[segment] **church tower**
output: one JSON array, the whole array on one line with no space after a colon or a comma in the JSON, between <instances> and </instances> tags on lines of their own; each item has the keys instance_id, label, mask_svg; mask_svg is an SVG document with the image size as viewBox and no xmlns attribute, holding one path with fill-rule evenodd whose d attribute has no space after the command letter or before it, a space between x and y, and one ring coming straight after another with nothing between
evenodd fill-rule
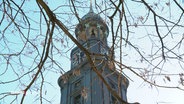
<instances>
[{"instance_id":1,"label":"church tower","mask_svg":"<svg viewBox=\"0 0 184 104\"><path fill-rule=\"evenodd\" d=\"M60 104L120 104L120 103L110 92L102 81L93 70L88 61L86 57L84 52L82 51L77 47L75 47L71 52L71 70L62 75L58 80L58 83L60 87L61 91L61 99ZM114 57L110 57L108 56L112 56L108 46L107 43L107 38L109 34L109 30L108 27L101 17L97 14L93 12L92 7L91 5L90 7L90 11L85 15L81 18L80 23L76 26L75 33L77 39L79 43L91 53L91 59L92 57L94 63L98 70L107 82L112 89L117 92L118 95L125 101L127 101L127 97L126 95L128 84L128 80L122 74L115 70L115 66L114 65L110 59Z\"/></svg>"}]
</instances>

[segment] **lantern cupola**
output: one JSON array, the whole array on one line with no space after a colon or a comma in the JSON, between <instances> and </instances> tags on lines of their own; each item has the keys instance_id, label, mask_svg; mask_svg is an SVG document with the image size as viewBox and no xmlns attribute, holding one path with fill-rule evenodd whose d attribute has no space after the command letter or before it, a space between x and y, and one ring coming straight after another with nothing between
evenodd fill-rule
<instances>
[{"instance_id":1,"label":"lantern cupola","mask_svg":"<svg viewBox=\"0 0 184 104\"><path fill-rule=\"evenodd\" d=\"M100 40L106 43L107 41L107 37L109 33L109 30L105 22L100 16L100 15L93 12L92 5L90 7L90 11L85 15L81 18L80 23L76 26L75 33L77 40L81 43L83 43L91 39L91 38L95 38Z\"/></svg>"}]
</instances>

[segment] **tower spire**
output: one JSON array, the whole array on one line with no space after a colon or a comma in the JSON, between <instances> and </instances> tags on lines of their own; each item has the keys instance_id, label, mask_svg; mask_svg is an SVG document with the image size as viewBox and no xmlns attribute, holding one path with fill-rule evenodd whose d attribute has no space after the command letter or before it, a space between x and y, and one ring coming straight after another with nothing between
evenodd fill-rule
<instances>
[{"instance_id":1,"label":"tower spire","mask_svg":"<svg viewBox=\"0 0 184 104\"><path fill-rule=\"evenodd\" d=\"M93 12L92 4L92 0L90 0L90 12Z\"/></svg>"}]
</instances>

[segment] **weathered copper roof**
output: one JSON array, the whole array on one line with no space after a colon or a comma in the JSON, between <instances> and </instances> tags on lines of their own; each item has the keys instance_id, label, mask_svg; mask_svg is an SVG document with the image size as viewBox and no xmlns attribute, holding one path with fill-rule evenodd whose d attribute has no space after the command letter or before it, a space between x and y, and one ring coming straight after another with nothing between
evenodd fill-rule
<instances>
[{"instance_id":1,"label":"weathered copper roof","mask_svg":"<svg viewBox=\"0 0 184 104\"><path fill-rule=\"evenodd\" d=\"M92 20L90 19L95 20L99 20L97 21L102 20L103 22L103 19L97 14L90 10L88 13L81 18L81 21L84 21L89 19Z\"/></svg>"},{"instance_id":2,"label":"weathered copper roof","mask_svg":"<svg viewBox=\"0 0 184 104\"><path fill-rule=\"evenodd\" d=\"M80 23L76 26L75 33L75 34L78 39L79 34L81 39L82 37L80 36L82 36L84 37L83 38L88 37L85 28L86 30L86 26L94 26L98 27L96 26L101 26L101 28L103 28L106 32L106 34L101 34L103 35L107 35L104 37L107 37L109 33L109 30L107 25L104 20L100 17L100 15L93 12L92 8L90 8L90 11L80 19ZM80 33L83 32L81 31L85 32L85 36L86 35L85 37L84 34Z\"/></svg>"}]
</instances>

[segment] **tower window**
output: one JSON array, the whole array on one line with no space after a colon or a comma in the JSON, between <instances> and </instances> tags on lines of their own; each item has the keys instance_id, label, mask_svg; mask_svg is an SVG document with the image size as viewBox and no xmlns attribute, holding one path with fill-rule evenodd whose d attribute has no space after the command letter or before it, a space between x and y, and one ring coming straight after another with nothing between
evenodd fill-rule
<instances>
[{"instance_id":1,"label":"tower window","mask_svg":"<svg viewBox=\"0 0 184 104\"><path fill-rule=\"evenodd\" d=\"M79 96L76 96L74 100L74 104L81 104L80 99L81 99L81 95L77 95Z\"/></svg>"},{"instance_id":2,"label":"tower window","mask_svg":"<svg viewBox=\"0 0 184 104\"><path fill-rule=\"evenodd\" d=\"M101 29L104 34L105 30L101 25L100 29Z\"/></svg>"},{"instance_id":3,"label":"tower window","mask_svg":"<svg viewBox=\"0 0 184 104\"><path fill-rule=\"evenodd\" d=\"M83 104L81 95L80 94L78 95L74 98L74 103L72 104Z\"/></svg>"},{"instance_id":4,"label":"tower window","mask_svg":"<svg viewBox=\"0 0 184 104\"><path fill-rule=\"evenodd\" d=\"M75 83L74 88L77 88L81 86L81 80L79 80L79 81Z\"/></svg>"},{"instance_id":5,"label":"tower window","mask_svg":"<svg viewBox=\"0 0 184 104\"><path fill-rule=\"evenodd\" d=\"M74 82L72 84L71 90L75 92L79 90L83 87L83 77L82 77L80 78L79 78Z\"/></svg>"},{"instance_id":6,"label":"tower window","mask_svg":"<svg viewBox=\"0 0 184 104\"><path fill-rule=\"evenodd\" d=\"M94 29L92 29L91 34L92 37L95 37Z\"/></svg>"},{"instance_id":7,"label":"tower window","mask_svg":"<svg viewBox=\"0 0 184 104\"><path fill-rule=\"evenodd\" d=\"M85 56L84 52L81 51L80 54L80 61L83 62L85 58Z\"/></svg>"}]
</instances>

